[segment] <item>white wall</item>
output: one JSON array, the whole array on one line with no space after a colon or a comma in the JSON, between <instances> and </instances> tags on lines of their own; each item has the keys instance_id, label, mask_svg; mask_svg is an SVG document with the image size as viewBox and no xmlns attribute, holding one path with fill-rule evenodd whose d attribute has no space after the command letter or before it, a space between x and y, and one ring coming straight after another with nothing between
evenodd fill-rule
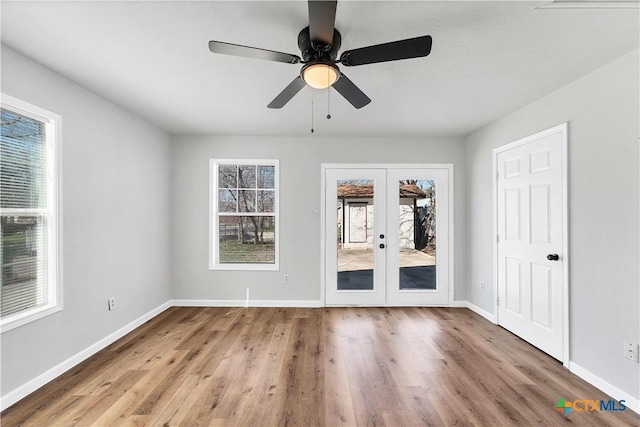
<instances>
[{"instance_id":1,"label":"white wall","mask_svg":"<svg viewBox=\"0 0 640 427\"><path fill-rule=\"evenodd\" d=\"M492 256L492 149L566 121L569 121L569 141L570 327L571 361L632 396L639 397L639 364L623 358L623 340L628 339L637 343L640 336L639 289L639 138L639 54L635 51L599 69L583 78L471 135L467 141L467 179L468 281L467 296L469 301L492 313L494 296L490 285L485 292L480 292L480 282L493 283Z\"/></svg>"},{"instance_id":2,"label":"white wall","mask_svg":"<svg viewBox=\"0 0 640 427\"><path fill-rule=\"evenodd\" d=\"M455 192L455 263L456 299L464 299L465 267L465 152L463 140L454 138L363 138L284 137L181 136L174 139L173 152L172 234L173 238L173 294L175 299L245 300L247 286L252 300L320 301L321 295L321 261L320 218L311 216L311 209L321 209L321 163L453 163ZM209 158L280 158L280 272L267 272L208 271L208 162ZM291 282L284 285L282 276L290 273Z\"/></svg>"},{"instance_id":3,"label":"white wall","mask_svg":"<svg viewBox=\"0 0 640 427\"><path fill-rule=\"evenodd\" d=\"M165 133L30 60L2 46L2 92L62 115L63 273L64 310L60 312L2 334L1 365L2 396L7 394L169 300L171 296L169 267L170 261L169 217L170 213L170 138ZM110 313L107 309L107 299L116 296L117 308Z\"/></svg>"}]
</instances>

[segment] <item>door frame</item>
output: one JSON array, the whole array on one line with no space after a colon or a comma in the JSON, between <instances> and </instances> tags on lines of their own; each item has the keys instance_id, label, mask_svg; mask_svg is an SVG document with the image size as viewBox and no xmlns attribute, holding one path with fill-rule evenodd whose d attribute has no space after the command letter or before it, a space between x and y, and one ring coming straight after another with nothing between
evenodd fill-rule
<instances>
[{"instance_id":1,"label":"door frame","mask_svg":"<svg viewBox=\"0 0 640 427\"><path fill-rule=\"evenodd\" d=\"M448 173L448 189L449 207L447 215L449 224L448 243L448 275L449 279L448 302L447 306L452 308L454 301L455 289L454 264L455 266L454 253L454 240L455 236L454 229L454 206L454 171L452 163L400 163L396 164L392 163L321 163L321 178L320 182L321 190L321 206L320 210L321 234L321 306L326 308L326 294L327 290L326 275L326 242L327 238L326 221L326 210L325 189L327 185L326 174L327 169L418 169L422 168L429 169L446 169Z\"/></svg>"},{"instance_id":2,"label":"door frame","mask_svg":"<svg viewBox=\"0 0 640 427\"><path fill-rule=\"evenodd\" d=\"M525 145L545 137L557 134L561 134L562 156L562 217L563 235L561 236L563 243L562 267L563 273L563 288L562 292L563 298L563 321L562 344L563 348L562 361L564 367L569 369L570 356L569 321L569 267L570 257L569 242L568 193L569 189L568 184L568 121L493 149L492 154L493 192L493 283L494 299L493 303L494 323L499 325L498 297L499 293L498 286L498 244L497 239L498 231L498 154L517 147Z\"/></svg>"}]
</instances>

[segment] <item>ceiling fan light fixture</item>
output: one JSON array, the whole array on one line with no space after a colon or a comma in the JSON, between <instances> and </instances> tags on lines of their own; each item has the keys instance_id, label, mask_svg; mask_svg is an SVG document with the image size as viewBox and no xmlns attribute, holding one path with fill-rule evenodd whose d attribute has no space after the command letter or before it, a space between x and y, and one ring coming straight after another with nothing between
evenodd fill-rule
<instances>
[{"instance_id":1,"label":"ceiling fan light fixture","mask_svg":"<svg viewBox=\"0 0 640 427\"><path fill-rule=\"evenodd\" d=\"M340 75L339 69L334 64L320 63L306 64L302 69L301 74L302 79L310 86L316 89L325 89L331 86L336 82Z\"/></svg>"}]
</instances>

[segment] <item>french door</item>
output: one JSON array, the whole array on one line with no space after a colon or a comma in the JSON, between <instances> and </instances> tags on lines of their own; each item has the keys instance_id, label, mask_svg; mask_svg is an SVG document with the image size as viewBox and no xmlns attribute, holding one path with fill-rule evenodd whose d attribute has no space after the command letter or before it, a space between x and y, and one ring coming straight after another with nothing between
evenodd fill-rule
<instances>
[{"instance_id":1,"label":"french door","mask_svg":"<svg viewBox=\"0 0 640 427\"><path fill-rule=\"evenodd\" d=\"M324 202L324 257L325 305L392 306L423 305L448 305L450 301L450 192L451 165L411 165L404 167L380 167L376 165L358 165L354 167L343 167L339 165L324 165L323 170L325 187Z\"/></svg>"}]
</instances>

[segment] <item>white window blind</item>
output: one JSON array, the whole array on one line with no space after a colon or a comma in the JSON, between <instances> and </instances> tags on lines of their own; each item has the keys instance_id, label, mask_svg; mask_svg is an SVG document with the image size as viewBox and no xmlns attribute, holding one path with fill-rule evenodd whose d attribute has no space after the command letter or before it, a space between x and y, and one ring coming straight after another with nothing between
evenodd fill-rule
<instances>
[{"instance_id":1,"label":"white window blind","mask_svg":"<svg viewBox=\"0 0 640 427\"><path fill-rule=\"evenodd\" d=\"M210 269L263 269L274 270L278 268L278 160L211 160L211 194L212 240Z\"/></svg>"},{"instance_id":2,"label":"white window blind","mask_svg":"<svg viewBox=\"0 0 640 427\"><path fill-rule=\"evenodd\" d=\"M25 323L29 315L58 306L58 297L56 269L56 245L55 142L54 121L17 111L3 103L0 113L0 249L1 272L0 295L0 316L4 332L11 321L18 319Z\"/></svg>"}]
</instances>

